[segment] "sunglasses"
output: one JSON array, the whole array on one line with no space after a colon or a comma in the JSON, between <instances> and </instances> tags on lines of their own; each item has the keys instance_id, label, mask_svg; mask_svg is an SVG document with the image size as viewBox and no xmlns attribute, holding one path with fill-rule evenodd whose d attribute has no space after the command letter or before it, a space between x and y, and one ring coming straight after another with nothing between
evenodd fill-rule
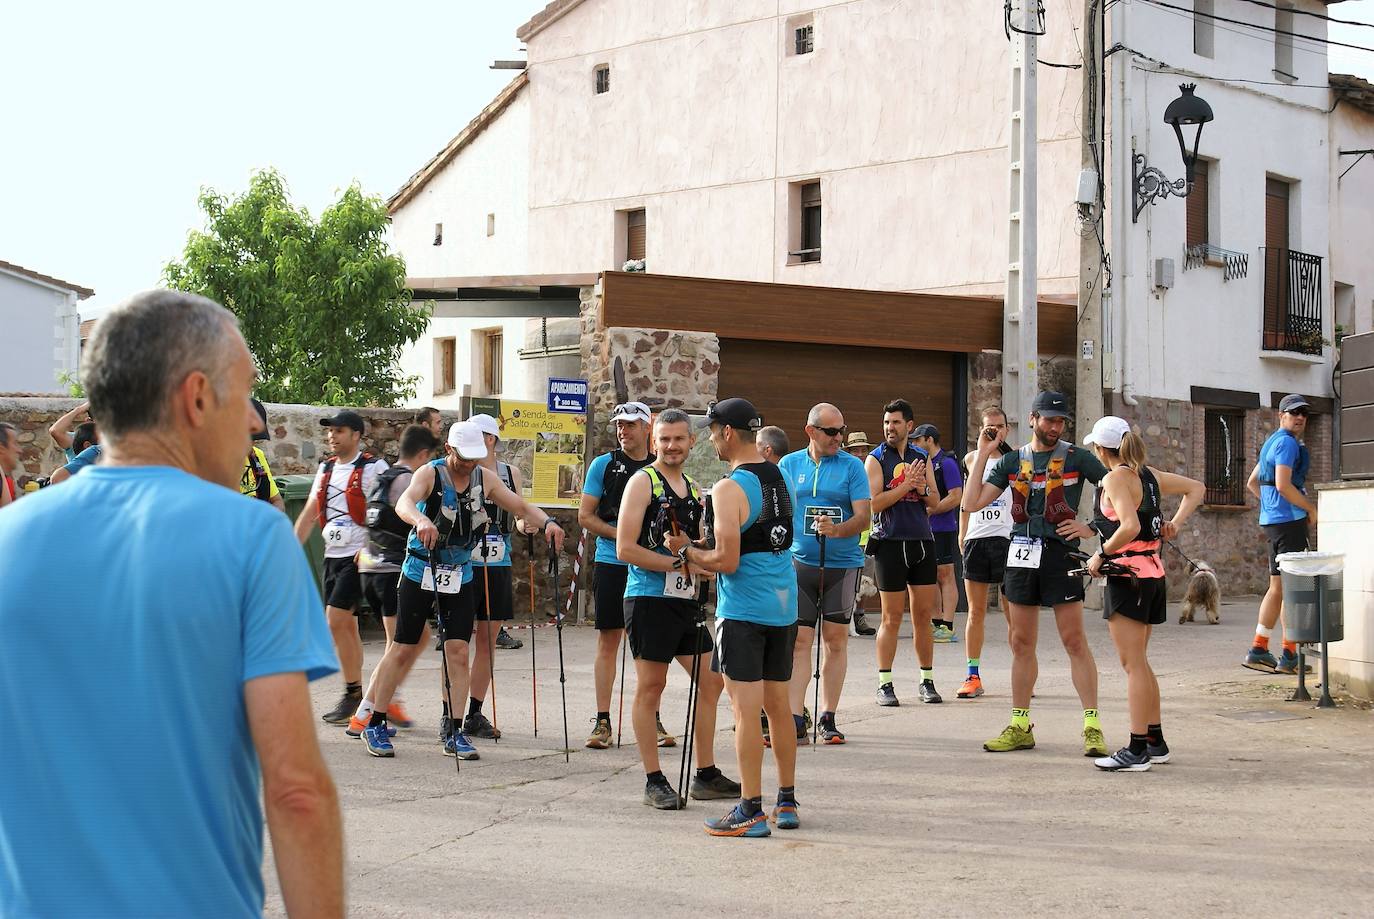
<instances>
[{"instance_id":1,"label":"sunglasses","mask_svg":"<svg viewBox=\"0 0 1374 919\"><path fill-rule=\"evenodd\" d=\"M831 427L815 425L815 429L831 437L837 437L847 433L847 426Z\"/></svg>"},{"instance_id":2,"label":"sunglasses","mask_svg":"<svg viewBox=\"0 0 1374 919\"><path fill-rule=\"evenodd\" d=\"M1308 409L1304 408L1297 408L1288 412L1288 414L1301 417L1308 417L1309 413Z\"/></svg>"}]
</instances>

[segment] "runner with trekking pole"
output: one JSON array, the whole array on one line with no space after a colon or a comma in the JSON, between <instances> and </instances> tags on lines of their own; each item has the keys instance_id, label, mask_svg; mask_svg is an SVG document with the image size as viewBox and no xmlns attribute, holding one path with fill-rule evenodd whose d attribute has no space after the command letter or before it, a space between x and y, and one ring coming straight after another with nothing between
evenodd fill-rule
<instances>
[{"instance_id":1,"label":"runner with trekking pole","mask_svg":"<svg viewBox=\"0 0 1374 919\"><path fill-rule=\"evenodd\" d=\"M537 666L536 661L535 636L537 628L534 559L534 540L533 533L526 533L528 574L530 601L530 638L531 660L532 694L533 736L538 737Z\"/></svg>"},{"instance_id":2,"label":"runner with trekking pole","mask_svg":"<svg viewBox=\"0 0 1374 919\"><path fill-rule=\"evenodd\" d=\"M570 763L570 750L567 717L566 690L566 679L562 630L563 626L564 612L557 608L557 599L559 595L559 550L551 544L549 548L549 571L552 581L552 593L555 599L555 613L559 666L559 677L562 705L565 763Z\"/></svg>"}]
</instances>

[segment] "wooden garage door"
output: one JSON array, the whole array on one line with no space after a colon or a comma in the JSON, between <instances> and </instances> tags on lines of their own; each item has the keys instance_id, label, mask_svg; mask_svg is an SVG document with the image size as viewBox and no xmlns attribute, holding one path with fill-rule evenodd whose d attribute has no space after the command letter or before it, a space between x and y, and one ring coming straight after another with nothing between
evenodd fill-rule
<instances>
[{"instance_id":1,"label":"wooden garage door","mask_svg":"<svg viewBox=\"0 0 1374 919\"><path fill-rule=\"evenodd\" d=\"M917 423L930 422L938 426L946 443L952 442L952 419L964 408L954 406L953 381L955 355L945 352L721 339L720 397L744 396L756 405L767 424L776 424L786 431L794 451L807 443L804 428L809 407L821 401L838 405L850 430L863 430L875 444L881 440L883 404L895 398L906 398L914 407Z\"/></svg>"}]
</instances>

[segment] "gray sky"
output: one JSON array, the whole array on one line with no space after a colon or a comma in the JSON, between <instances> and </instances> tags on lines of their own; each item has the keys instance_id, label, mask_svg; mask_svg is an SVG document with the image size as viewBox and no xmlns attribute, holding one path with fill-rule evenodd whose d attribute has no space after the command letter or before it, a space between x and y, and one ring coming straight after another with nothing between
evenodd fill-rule
<instances>
[{"instance_id":1,"label":"gray sky","mask_svg":"<svg viewBox=\"0 0 1374 919\"><path fill-rule=\"evenodd\" d=\"M166 262L180 254L188 230L203 225L195 200L202 185L226 194L242 191L253 169L273 165L285 176L295 201L317 215L355 178L366 192L388 196L448 141L515 74L487 69L494 58L523 58L514 30L545 5L545 0L399 0L389 3L239 0L231 4L137 0L125 3L74 1L6 4L0 84L7 87L0 158L0 258L97 290L81 307L88 316L135 290L155 285ZM1331 48L1330 69L1374 79L1374 53ZM1358 0L1329 6L1330 15L1374 23L1374 0ZM1330 38L1374 47L1374 28L1333 26Z\"/></svg>"}]
</instances>

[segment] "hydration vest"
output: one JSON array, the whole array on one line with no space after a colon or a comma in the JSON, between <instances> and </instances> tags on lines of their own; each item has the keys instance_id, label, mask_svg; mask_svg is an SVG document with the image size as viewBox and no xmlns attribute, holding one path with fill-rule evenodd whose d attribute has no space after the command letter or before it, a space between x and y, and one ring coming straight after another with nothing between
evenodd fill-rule
<instances>
[{"instance_id":1,"label":"hydration vest","mask_svg":"<svg viewBox=\"0 0 1374 919\"><path fill-rule=\"evenodd\" d=\"M762 507L754 523L741 533L740 555L765 552L776 554L789 550L793 541L793 506L786 482L780 471L772 463L766 462L743 464L737 468L754 474L759 481L762 494Z\"/></svg>"},{"instance_id":2,"label":"hydration vest","mask_svg":"<svg viewBox=\"0 0 1374 919\"><path fill-rule=\"evenodd\" d=\"M1140 531L1131 544L1145 543L1150 544L1147 548L1127 549L1116 553L1104 554L1103 558L1112 559L1135 556L1158 556L1163 527L1160 492L1157 480L1147 467L1142 467L1139 474L1142 490L1142 497L1136 511L1140 525ZM1104 489L1098 488L1094 498L1094 515L1093 528L1100 534L1103 544L1119 530L1120 522L1106 517L1102 507L1101 500Z\"/></svg>"},{"instance_id":3,"label":"hydration vest","mask_svg":"<svg viewBox=\"0 0 1374 919\"><path fill-rule=\"evenodd\" d=\"M378 458L363 451L355 461L344 491L348 513L353 522L360 526L366 526L368 497L362 491L362 480L365 468L378 461ZM338 458L331 455L324 460L320 484L314 495L317 502L317 517L319 526L323 529L328 523L328 491L333 470Z\"/></svg>"},{"instance_id":4,"label":"hydration vest","mask_svg":"<svg viewBox=\"0 0 1374 919\"><path fill-rule=\"evenodd\" d=\"M365 524L368 530L368 547L369 553L386 562L399 563L404 555L406 540L412 527L400 517L390 499L392 486L400 476L413 474L411 469L400 465L390 467L380 475L367 506Z\"/></svg>"},{"instance_id":5,"label":"hydration vest","mask_svg":"<svg viewBox=\"0 0 1374 919\"><path fill-rule=\"evenodd\" d=\"M695 485L684 472L683 477L687 487L687 496L679 496L673 492L657 469L649 465L643 469L650 479L652 488L650 503L646 509L638 541L641 546L655 550L663 547L667 535L677 531L695 540L702 524L704 513L700 495Z\"/></svg>"},{"instance_id":6,"label":"hydration vest","mask_svg":"<svg viewBox=\"0 0 1374 919\"><path fill-rule=\"evenodd\" d=\"M597 515L600 519L610 524L616 523L623 494L630 477L636 472L654 462L656 457L650 452L642 462L632 459L621 450L617 449L611 452L609 460L603 472L602 487L602 494L598 502Z\"/></svg>"},{"instance_id":7,"label":"hydration vest","mask_svg":"<svg viewBox=\"0 0 1374 919\"><path fill-rule=\"evenodd\" d=\"M271 480L266 470L257 458L257 452L254 448L250 447L247 460L255 481L253 496L259 500L270 501L271 495Z\"/></svg>"},{"instance_id":8,"label":"hydration vest","mask_svg":"<svg viewBox=\"0 0 1374 919\"><path fill-rule=\"evenodd\" d=\"M485 513L497 532L503 536L511 534L514 528L514 515L509 511L500 507L491 501L484 500ZM498 461L498 473L508 489L514 492L515 488L514 478L509 464Z\"/></svg>"},{"instance_id":9,"label":"hydration vest","mask_svg":"<svg viewBox=\"0 0 1374 919\"><path fill-rule=\"evenodd\" d=\"M1305 444L1298 442L1299 452L1297 463L1292 470L1292 478L1303 478L1310 464L1310 454ZM1276 480L1259 477L1258 482L1259 486L1277 487ZM1296 441L1296 436L1284 429L1280 428L1287 436L1291 437ZM1263 446L1261 452L1261 459L1263 454Z\"/></svg>"},{"instance_id":10,"label":"hydration vest","mask_svg":"<svg viewBox=\"0 0 1374 919\"><path fill-rule=\"evenodd\" d=\"M1076 517L1076 512L1068 504L1064 490L1063 475L1067 458L1073 447L1062 439L1056 443L1044 475L1044 506L1041 515L1049 524L1054 525ZM1033 447L1028 443L1020 449L1020 463L1018 473L1010 485L1013 493L1010 511L1013 521L1018 524L1025 524L1032 518L1028 511L1028 501L1032 491L1034 455Z\"/></svg>"}]
</instances>

